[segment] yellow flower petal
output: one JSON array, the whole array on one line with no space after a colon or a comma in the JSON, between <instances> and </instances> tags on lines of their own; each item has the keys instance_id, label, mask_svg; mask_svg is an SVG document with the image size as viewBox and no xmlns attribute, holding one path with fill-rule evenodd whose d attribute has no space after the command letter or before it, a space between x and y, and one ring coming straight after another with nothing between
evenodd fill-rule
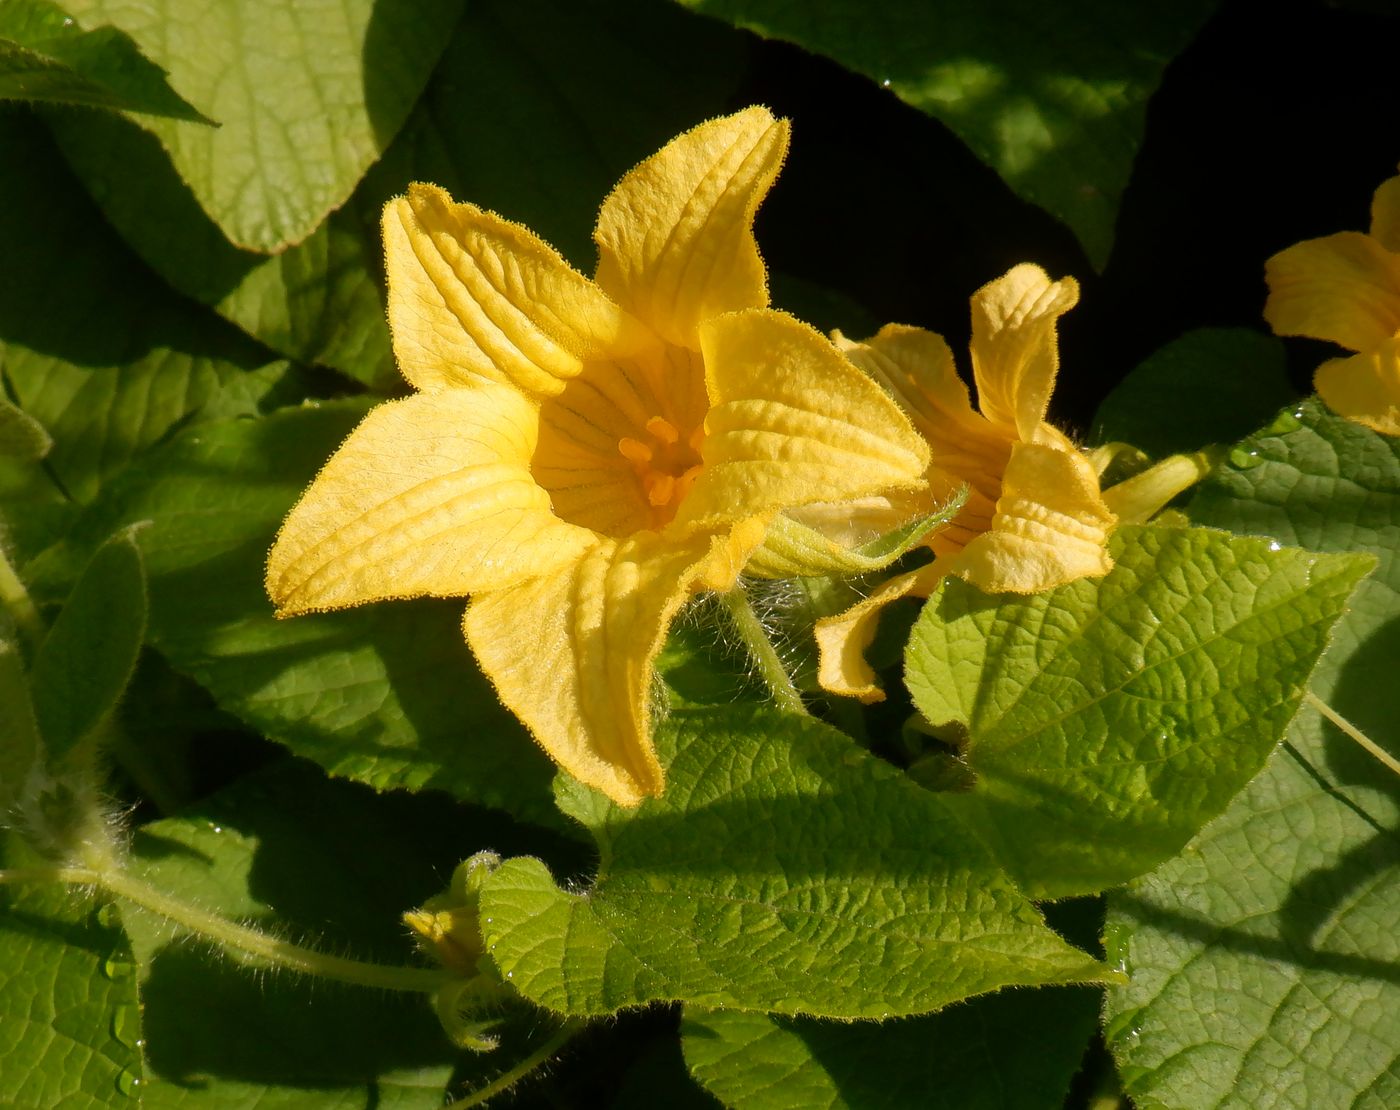
<instances>
[{"instance_id":1,"label":"yellow flower petal","mask_svg":"<svg viewBox=\"0 0 1400 1110\"><path fill-rule=\"evenodd\" d=\"M1036 429L1044 419L1058 368L1057 319L1078 302L1078 285L1071 277L1052 282L1040 267L1023 263L978 291L972 298L972 360L980 410L992 423L1016 429L1019 439L1032 442Z\"/></svg>"},{"instance_id":2,"label":"yellow flower petal","mask_svg":"<svg viewBox=\"0 0 1400 1110\"><path fill-rule=\"evenodd\" d=\"M699 322L725 311L768 305L766 274L751 230L754 213L778 173L787 149L788 122L775 120L766 109L756 107L700 125L675 139L627 174L604 202L594 236L601 252L596 281L608 294L673 344L697 350Z\"/></svg>"},{"instance_id":3,"label":"yellow flower petal","mask_svg":"<svg viewBox=\"0 0 1400 1110\"><path fill-rule=\"evenodd\" d=\"M1105 544L1116 520L1103 501L1091 464L1080 454L1040 444L1017 444L1013 449L990 530L972 540L944 569L960 576L985 592L1033 593L1085 577L1103 575L1113 566Z\"/></svg>"},{"instance_id":4,"label":"yellow flower petal","mask_svg":"<svg viewBox=\"0 0 1400 1110\"><path fill-rule=\"evenodd\" d=\"M483 380L509 383L534 396L554 396L590 360L635 355L656 342L650 333L528 229L466 203L455 203L445 191L433 185L413 184L407 194L388 202L382 216L389 289L388 310L397 360L408 382L422 390L471 385Z\"/></svg>"},{"instance_id":5,"label":"yellow flower petal","mask_svg":"<svg viewBox=\"0 0 1400 1110\"><path fill-rule=\"evenodd\" d=\"M951 352L942 337L924 329L902 325L887 325L866 342L854 343L837 334L836 343L846 357L886 388L911 418L916 428L929 444L933 467L958 475L992 499L1000 492L999 476L1006 463L1011 441L1007 429L997 428L973 409L967 385L960 378Z\"/></svg>"},{"instance_id":6,"label":"yellow flower petal","mask_svg":"<svg viewBox=\"0 0 1400 1110\"><path fill-rule=\"evenodd\" d=\"M928 462L928 448L895 403L814 330L791 317L772 310L756 309L724 315L702 325L701 338L711 405L701 452L705 465L676 519L694 525L918 485Z\"/></svg>"},{"instance_id":7,"label":"yellow flower petal","mask_svg":"<svg viewBox=\"0 0 1400 1110\"><path fill-rule=\"evenodd\" d=\"M528 399L509 388L484 381L477 388L416 395L375 407L330 460L286 520L268 559L267 590L282 614L342 607L379 599L425 595L455 596L521 581L575 559L597 540L590 531L557 520L547 495L530 476L529 461L535 444L537 415Z\"/></svg>"},{"instance_id":8,"label":"yellow flower petal","mask_svg":"<svg viewBox=\"0 0 1400 1110\"><path fill-rule=\"evenodd\" d=\"M1266 278L1270 291L1264 310L1265 318L1278 335L1300 335L1333 341L1351 350L1360 352L1400 333L1400 255L1388 251L1377 240L1358 232L1345 232L1301 242L1276 254L1266 262Z\"/></svg>"},{"instance_id":9,"label":"yellow flower petal","mask_svg":"<svg viewBox=\"0 0 1400 1110\"><path fill-rule=\"evenodd\" d=\"M725 575L745 554L732 548L755 540L753 529L735 537L694 536L684 541L645 532L621 541L603 540L579 560L544 577L473 598L464 620L465 637L504 704L524 722L539 743L562 768L624 806L661 793L665 778L651 739L653 662L676 612L699 580Z\"/></svg>"},{"instance_id":10,"label":"yellow flower petal","mask_svg":"<svg viewBox=\"0 0 1400 1110\"><path fill-rule=\"evenodd\" d=\"M823 689L839 696L855 697L866 705L881 701L886 697L874 672L863 656L875 637L880 614L887 605L905 596L927 597L942 576L931 564L914 572L897 576L885 582L872 594L841 614L816 621L814 631L818 652L818 682Z\"/></svg>"},{"instance_id":11,"label":"yellow flower petal","mask_svg":"<svg viewBox=\"0 0 1400 1110\"><path fill-rule=\"evenodd\" d=\"M1324 402L1337 414L1388 436L1400 436L1400 340L1390 339L1382 342L1372 349L1345 359L1336 359L1323 363L1315 373L1314 386Z\"/></svg>"},{"instance_id":12,"label":"yellow flower petal","mask_svg":"<svg viewBox=\"0 0 1400 1110\"><path fill-rule=\"evenodd\" d=\"M1389 251L1400 254L1400 175L1386 180L1377 189L1372 200L1370 235Z\"/></svg>"}]
</instances>

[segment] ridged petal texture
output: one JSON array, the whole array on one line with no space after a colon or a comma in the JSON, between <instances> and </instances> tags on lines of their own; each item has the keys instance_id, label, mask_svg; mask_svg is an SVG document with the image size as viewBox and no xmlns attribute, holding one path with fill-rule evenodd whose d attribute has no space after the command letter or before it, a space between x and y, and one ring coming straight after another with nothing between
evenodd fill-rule
<instances>
[{"instance_id":1,"label":"ridged petal texture","mask_svg":"<svg viewBox=\"0 0 1400 1110\"><path fill-rule=\"evenodd\" d=\"M981 289L972 298L972 361L981 411L975 411L946 343L933 332L892 324L864 343L836 337L843 354L895 397L930 445L932 461L923 481L929 501L945 500L964 484L968 491L966 503L950 524L928 537L936 561L920 571L892 579L848 611L818 622L819 680L828 691L875 702L884 696L863 657L884 606L903 596L926 596L946 574L958 575L988 593L1037 593L1081 578L1106 574L1113 565L1106 546L1117 519L1104 500L1094 468L1068 437L1044 421L1058 366L1056 320L1077 302L1078 288L1071 278L1053 281L1037 266L1023 263Z\"/></svg>"},{"instance_id":2,"label":"ridged petal texture","mask_svg":"<svg viewBox=\"0 0 1400 1110\"><path fill-rule=\"evenodd\" d=\"M596 283L577 272L531 231L422 183L386 205L383 222L394 347L404 375L419 393L372 409L289 515L269 557L266 588L283 615L399 597L472 595L463 632L500 697L562 768L624 805L661 793L665 777L651 738L653 663L677 609L698 589L729 590L778 511L837 496L865 497L919 484L929 450L893 401L809 327L768 309L765 276L752 234L752 218L786 154L787 124L756 107L700 126L676 139L625 177L603 206L596 234L602 256Z\"/></svg>"},{"instance_id":3,"label":"ridged petal texture","mask_svg":"<svg viewBox=\"0 0 1400 1110\"><path fill-rule=\"evenodd\" d=\"M389 316L398 363L408 381L418 389L468 386L481 379L507 383L532 396L553 396L581 372L585 360L632 355L654 342L649 333L530 230L470 204L453 202L444 189L417 183L386 206L383 221L389 288Z\"/></svg>"},{"instance_id":4,"label":"ridged petal texture","mask_svg":"<svg viewBox=\"0 0 1400 1110\"><path fill-rule=\"evenodd\" d=\"M483 382L473 389L418 394L374 408L320 473L285 522L269 558L266 586L284 614L342 607L395 597L452 596L499 588L553 571L578 558L598 541L592 532L559 520L528 469L537 434L537 409L524 395L505 386Z\"/></svg>"},{"instance_id":5,"label":"ridged petal texture","mask_svg":"<svg viewBox=\"0 0 1400 1110\"><path fill-rule=\"evenodd\" d=\"M724 312L768 305L766 273L751 229L755 211L778 173L787 149L789 125L757 107L698 126L628 173L603 204L594 237L599 247L598 284L616 301L639 317L670 343L698 350L700 322Z\"/></svg>"},{"instance_id":6,"label":"ridged petal texture","mask_svg":"<svg viewBox=\"0 0 1400 1110\"><path fill-rule=\"evenodd\" d=\"M645 531L623 541L604 540L558 573L475 597L463 622L467 640L504 703L526 724L548 753L579 780L627 806L661 793L665 778L651 739L652 664L675 614L696 583L709 578L732 579L748 551L762 539L762 525L740 527L727 537L693 536L682 540Z\"/></svg>"}]
</instances>

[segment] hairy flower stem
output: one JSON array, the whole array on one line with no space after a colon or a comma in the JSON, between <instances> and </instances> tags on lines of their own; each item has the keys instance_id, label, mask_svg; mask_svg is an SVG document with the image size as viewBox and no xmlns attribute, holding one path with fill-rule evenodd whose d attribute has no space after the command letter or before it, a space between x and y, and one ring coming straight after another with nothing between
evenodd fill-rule
<instances>
[{"instance_id":1,"label":"hairy flower stem","mask_svg":"<svg viewBox=\"0 0 1400 1110\"><path fill-rule=\"evenodd\" d=\"M807 710L801 697L742 587L736 587L717 596L728 612L735 629L745 645L756 669L778 706L786 711L806 715Z\"/></svg>"},{"instance_id":2,"label":"hairy flower stem","mask_svg":"<svg viewBox=\"0 0 1400 1110\"><path fill-rule=\"evenodd\" d=\"M43 638L44 626L38 610L24 585L16 573L2 547L0 547L0 603L9 613L21 635L35 648Z\"/></svg>"},{"instance_id":3,"label":"hairy flower stem","mask_svg":"<svg viewBox=\"0 0 1400 1110\"><path fill-rule=\"evenodd\" d=\"M52 867L35 867L0 871L0 883L62 883L95 887L158 915L222 948L268 965L329 980L385 990L412 993L431 993L450 978L448 973L437 970L370 963L329 955L281 940L190 905L160 891L116 868Z\"/></svg>"},{"instance_id":4,"label":"hairy flower stem","mask_svg":"<svg viewBox=\"0 0 1400 1110\"><path fill-rule=\"evenodd\" d=\"M577 1018L565 1022L553 1036L523 1060L488 1084L444 1106L443 1110L464 1110L481 1105L493 1097L506 1091L538 1068L546 1064L572 1039L585 1027L585 1023Z\"/></svg>"},{"instance_id":5,"label":"hairy flower stem","mask_svg":"<svg viewBox=\"0 0 1400 1110\"><path fill-rule=\"evenodd\" d=\"M1400 761L1387 752L1308 689L1304 696L1305 701L1320 714L1395 774L1400 775Z\"/></svg>"}]
</instances>

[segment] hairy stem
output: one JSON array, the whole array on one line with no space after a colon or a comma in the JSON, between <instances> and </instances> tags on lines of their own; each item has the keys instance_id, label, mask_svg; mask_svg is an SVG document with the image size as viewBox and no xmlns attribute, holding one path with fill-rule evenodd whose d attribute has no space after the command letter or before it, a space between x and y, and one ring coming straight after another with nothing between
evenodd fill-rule
<instances>
[{"instance_id":1,"label":"hairy stem","mask_svg":"<svg viewBox=\"0 0 1400 1110\"><path fill-rule=\"evenodd\" d=\"M444 1110L464 1110L484 1104L488 1100L512 1087L532 1072L550 1061L566 1043L576 1036L584 1027L584 1023L576 1018L565 1022L552 1037L519 1063L486 1085L462 1097L445 1105Z\"/></svg>"},{"instance_id":2,"label":"hairy stem","mask_svg":"<svg viewBox=\"0 0 1400 1110\"><path fill-rule=\"evenodd\" d=\"M70 867L35 867L0 871L0 884L52 882L99 887L108 893L156 914L221 947L279 968L355 985L408 993L428 993L440 987L449 977L446 971L370 963L330 955L287 942L189 905L119 870Z\"/></svg>"},{"instance_id":3,"label":"hairy stem","mask_svg":"<svg viewBox=\"0 0 1400 1110\"><path fill-rule=\"evenodd\" d=\"M1395 774L1400 775L1400 761L1387 752L1308 689L1303 696L1308 704Z\"/></svg>"},{"instance_id":4,"label":"hairy stem","mask_svg":"<svg viewBox=\"0 0 1400 1110\"><path fill-rule=\"evenodd\" d=\"M807 711L800 693L793 683L742 587L736 587L718 596L728 613L735 629L745 645L756 669L778 706L787 711L805 715Z\"/></svg>"}]
</instances>

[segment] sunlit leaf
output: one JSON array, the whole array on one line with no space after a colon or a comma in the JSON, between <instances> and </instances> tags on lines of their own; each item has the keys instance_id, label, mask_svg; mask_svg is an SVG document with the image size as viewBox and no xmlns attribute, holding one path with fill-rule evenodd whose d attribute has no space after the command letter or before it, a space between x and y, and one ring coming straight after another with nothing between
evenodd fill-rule
<instances>
[{"instance_id":1,"label":"sunlit leaf","mask_svg":"<svg viewBox=\"0 0 1400 1110\"><path fill-rule=\"evenodd\" d=\"M1400 815L1395 775L1305 706L1264 773L1178 856L1133 888L1110 896L1109 946L1131 974L1131 985L1109 993L1108 1038L1129 1094L1138 1106L1348 1106L1377 1110L1400 1103L1400 930L1400 843L1395 832ZM1194 519L1324 551L1372 551L1381 561L1376 573L1361 583L1312 682L1313 690L1393 754L1400 755L1400 690L1394 682L1400 617L1400 443L1332 415L1314 399L1238 445L1230 465L1208 482L1190 507Z\"/></svg>"},{"instance_id":2,"label":"sunlit leaf","mask_svg":"<svg viewBox=\"0 0 1400 1110\"><path fill-rule=\"evenodd\" d=\"M1358 579L1374 565L1366 555L1318 555L1213 531L1152 527L1120 530L1109 575L1027 597L989 596L950 578L930 600L914 630L906 658L907 681L919 709L931 724L965 729L965 758L977 781L969 791L946 795L946 804L990 845L999 861L1033 897L1050 898L1097 892L1144 873L1175 853L1259 771L1293 717L1310 674Z\"/></svg>"},{"instance_id":3,"label":"sunlit leaf","mask_svg":"<svg viewBox=\"0 0 1400 1110\"><path fill-rule=\"evenodd\" d=\"M43 0L0 0L0 98L105 108L211 123L169 86L161 69L145 57L129 36L110 26L81 27L59 5Z\"/></svg>"},{"instance_id":4,"label":"sunlit leaf","mask_svg":"<svg viewBox=\"0 0 1400 1110\"><path fill-rule=\"evenodd\" d=\"M274 251L306 238L331 210L342 204L398 131L436 63L460 11L460 0L423 5L401 0L342 0L330 5L289 5L270 0L231 0L201 9L198 18L182 18L179 0L134 4L119 0L69 0L73 15L85 24L109 23L130 35L194 105L221 124L216 128L156 118L141 121L162 143L174 167L230 241L253 250Z\"/></svg>"},{"instance_id":5,"label":"sunlit leaf","mask_svg":"<svg viewBox=\"0 0 1400 1110\"><path fill-rule=\"evenodd\" d=\"M1084 0L1072 5L1049 5L1031 0L1001 0L972 7L947 1L902 0L873 7L850 0L766 3L749 0L682 0L693 9L828 56L890 89L896 96L946 123L1021 196L1049 210L1074 230L1094 265L1101 269L1109 256L1119 203L1141 140L1147 104L1169 60L1188 44L1214 6L1212 0L1197 0L1165 6L1124 5L1110 0Z\"/></svg>"},{"instance_id":6,"label":"sunlit leaf","mask_svg":"<svg viewBox=\"0 0 1400 1110\"><path fill-rule=\"evenodd\" d=\"M560 1013L599 1014L656 1000L679 999L707 1006L846 1017L875 1017L926 1012L1002 986L1101 980L1108 970L1055 935L943 804L827 726L768 710L677 710L657 738L669 767L666 795L626 810L570 780L560 780L559 804L594 835L600 856L598 877L586 892L560 888L544 863L527 857L508 861L486 881L481 902L484 938L497 967L525 997Z\"/></svg>"}]
</instances>

